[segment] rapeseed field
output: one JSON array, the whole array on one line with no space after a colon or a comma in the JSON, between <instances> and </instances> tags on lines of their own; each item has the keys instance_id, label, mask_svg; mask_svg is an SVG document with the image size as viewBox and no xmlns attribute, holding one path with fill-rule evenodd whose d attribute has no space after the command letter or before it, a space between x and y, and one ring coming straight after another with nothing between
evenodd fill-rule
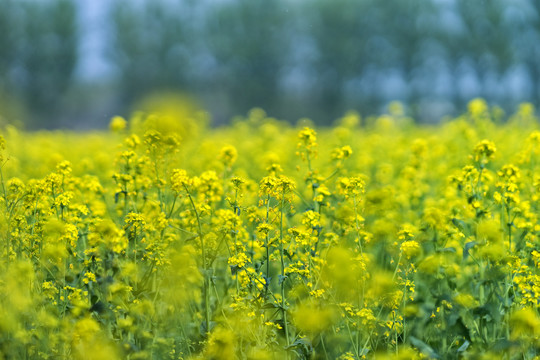
<instances>
[{"instance_id":1,"label":"rapeseed field","mask_svg":"<svg viewBox=\"0 0 540 360\"><path fill-rule=\"evenodd\" d=\"M464 115L430 126L416 125L396 102L387 114L363 119L352 111L329 128L317 128L306 118L293 125L270 118L260 108L222 128L209 128L204 113L181 118L159 113L136 113L131 119L113 118L108 133L26 132L7 126L0 141L0 359L534 359L540 355L540 204L540 123L531 104L524 104L511 116L475 98Z\"/></svg>"}]
</instances>

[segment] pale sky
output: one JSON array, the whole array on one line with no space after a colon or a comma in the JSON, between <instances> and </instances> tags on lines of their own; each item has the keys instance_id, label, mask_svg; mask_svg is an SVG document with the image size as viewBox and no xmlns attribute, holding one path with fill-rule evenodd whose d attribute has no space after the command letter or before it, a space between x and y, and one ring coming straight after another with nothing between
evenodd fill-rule
<instances>
[{"instance_id":1,"label":"pale sky","mask_svg":"<svg viewBox=\"0 0 540 360\"><path fill-rule=\"evenodd\" d=\"M100 80L104 77L113 75L114 71L105 59L106 44L106 40L110 33L106 17L107 8L110 2L107 0L76 0L79 10L79 20L81 35L81 41L79 45L80 60L76 72L76 76L82 80L89 81Z\"/></svg>"}]
</instances>

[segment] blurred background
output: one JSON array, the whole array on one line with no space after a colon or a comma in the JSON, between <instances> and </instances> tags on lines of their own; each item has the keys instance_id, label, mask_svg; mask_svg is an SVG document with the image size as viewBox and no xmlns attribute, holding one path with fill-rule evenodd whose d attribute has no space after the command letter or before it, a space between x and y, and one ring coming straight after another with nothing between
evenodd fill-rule
<instances>
[{"instance_id":1,"label":"blurred background","mask_svg":"<svg viewBox=\"0 0 540 360\"><path fill-rule=\"evenodd\" d=\"M365 115L383 112L390 101L400 99L406 106L407 112L421 122L436 122L444 115L457 115L471 98L482 97L511 113L522 100L538 104L540 89L540 1L530 0L140 0L0 0L0 123L23 123L26 129L55 128L89 129L105 127L113 115L128 116L150 99L167 94L183 94L182 99L209 111L214 125L221 125L255 107L261 107L271 116L292 121L307 116L320 125L329 124L352 108Z\"/></svg>"}]
</instances>

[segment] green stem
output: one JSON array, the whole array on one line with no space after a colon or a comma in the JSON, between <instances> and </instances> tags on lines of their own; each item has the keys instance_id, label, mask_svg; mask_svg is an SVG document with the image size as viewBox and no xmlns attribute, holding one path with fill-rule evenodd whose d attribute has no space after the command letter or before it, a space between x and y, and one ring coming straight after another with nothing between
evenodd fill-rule
<instances>
[{"instance_id":1,"label":"green stem","mask_svg":"<svg viewBox=\"0 0 540 360\"><path fill-rule=\"evenodd\" d=\"M168 219L171 217L174 210L175 205L178 197L178 194L175 194L170 210L167 216L167 220Z\"/></svg>"},{"instance_id":2,"label":"green stem","mask_svg":"<svg viewBox=\"0 0 540 360\"><path fill-rule=\"evenodd\" d=\"M507 218L508 233L509 251L511 253L512 231L512 222L510 218L510 208L507 204L506 206Z\"/></svg>"},{"instance_id":3,"label":"green stem","mask_svg":"<svg viewBox=\"0 0 540 360\"><path fill-rule=\"evenodd\" d=\"M265 299L268 292L270 284L269 285L270 273L270 260L269 239L269 234L268 231L265 237L266 259L266 274L265 295ZM269 216L269 209L270 195L267 196L266 205L266 224L268 224Z\"/></svg>"},{"instance_id":4,"label":"green stem","mask_svg":"<svg viewBox=\"0 0 540 360\"><path fill-rule=\"evenodd\" d=\"M9 208L8 204L7 193L5 186L4 180L3 173L2 169L5 163L1 165L0 166L0 182L2 189L4 199L6 208L6 212L9 212Z\"/></svg>"},{"instance_id":5,"label":"green stem","mask_svg":"<svg viewBox=\"0 0 540 360\"><path fill-rule=\"evenodd\" d=\"M358 242L360 253L363 254L363 250L361 242L359 229L358 214L357 207L356 194L354 194L353 198L354 208L355 220L355 224Z\"/></svg>"},{"instance_id":6,"label":"green stem","mask_svg":"<svg viewBox=\"0 0 540 360\"><path fill-rule=\"evenodd\" d=\"M156 177L156 182L158 195L158 199L160 204L160 208L163 212L165 208L165 204L164 204L161 190L159 173L158 166L158 162L157 157L155 153L155 150L152 151L154 165L154 169Z\"/></svg>"},{"instance_id":7,"label":"green stem","mask_svg":"<svg viewBox=\"0 0 540 360\"><path fill-rule=\"evenodd\" d=\"M206 264L206 251L204 242L200 217L195 204L187 186L184 183L184 188L186 192L196 216L198 228L198 235L200 239L200 243L202 255L202 263L204 282L204 296L205 318L206 332L208 333L210 330L210 320L209 297L209 282Z\"/></svg>"},{"instance_id":8,"label":"green stem","mask_svg":"<svg viewBox=\"0 0 540 360\"><path fill-rule=\"evenodd\" d=\"M346 315L345 323L346 325L348 334L355 353L357 359L360 359L360 355L359 351L358 346L354 340L352 334L349 324L349 320L347 314Z\"/></svg>"},{"instance_id":9,"label":"green stem","mask_svg":"<svg viewBox=\"0 0 540 360\"><path fill-rule=\"evenodd\" d=\"M322 334L321 332L320 337L321 343L325 357L326 360L329 360L329 358L326 348L324 341L324 339L322 335Z\"/></svg>"},{"instance_id":10,"label":"green stem","mask_svg":"<svg viewBox=\"0 0 540 360\"><path fill-rule=\"evenodd\" d=\"M284 260L283 237L283 219L284 203L285 191L282 192L280 215L280 249L281 271L281 277L282 275L281 284L281 302L285 332L286 336L286 343L288 347L290 345L289 336L289 332L287 318L287 312L285 308L285 265Z\"/></svg>"},{"instance_id":11,"label":"green stem","mask_svg":"<svg viewBox=\"0 0 540 360\"><path fill-rule=\"evenodd\" d=\"M393 313L393 324L395 347L395 351L396 355L399 355L398 338L397 319L395 311ZM445 338L443 338L443 341L445 341Z\"/></svg>"},{"instance_id":12,"label":"green stem","mask_svg":"<svg viewBox=\"0 0 540 360\"><path fill-rule=\"evenodd\" d=\"M7 218L7 223L6 246L6 268L9 268L10 264L10 254L11 240L10 242L11 234L10 224L11 222L11 215L9 215L9 218ZM6 208L6 213L4 217L8 217L8 213L10 213L9 208L7 193L5 186L2 168L4 167L5 161L0 167L0 183L2 188L4 200Z\"/></svg>"}]
</instances>

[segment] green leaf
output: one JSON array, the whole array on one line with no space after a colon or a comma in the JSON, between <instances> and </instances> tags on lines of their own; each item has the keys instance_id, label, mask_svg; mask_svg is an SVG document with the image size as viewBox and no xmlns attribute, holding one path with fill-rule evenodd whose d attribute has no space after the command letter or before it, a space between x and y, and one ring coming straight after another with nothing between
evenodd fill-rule
<instances>
[{"instance_id":1,"label":"green leaf","mask_svg":"<svg viewBox=\"0 0 540 360\"><path fill-rule=\"evenodd\" d=\"M230 265L229 268L230 266L231 274L234 275L235 275L239 269L238 265Z\"/></svg>"},{"instance_id":2,"label":"green leaf","mask_svg":"<svg viewBox=\"0 0 540 360\"><path fill-rule=\"evenodd\" d=\"M264 309L278 308L279 306L277 304L270 302L265 303L261 308Z\"/></svg>"},{"instance_id":3,"label":"green leaf","mask_svg":"<svg viewBox=\"0 0 540 360\"><path fill-rule=\"evenodd\" d=\"M409 339L412 345L420 350L423 354L428 356L433 359L440 359L440 356L427 344L421 340L413 336L410 336Z\"/></svg>"},{"instance_id":4,"label":"green leaf","mask_svg":"<svg viewBox=\"0 0 540 360\"><path fill-rule=\"evenodd\" d=\"M206 334L211 332L214 327L216 326L216 322L212 321L209 322L209 329L206 328L206 322L203 320L200 325L199 330L201 335L206 336Z\"/></svg>"},{"instance_id":5,"label":"green leaf","mask_svg":"<svg viewBox=\"0 0 540 360\"><path fill-rule=\"evenodd\" d=\"M285 347L286 350L291 350L295 352L299 357L301 359L310 359L313 352L313 347L310 340L307 338L300 338L290 345Z\"/></svg>"},{"instance_id":6,"label":"green leaf","mask_svg":"<svg viewBox=\"0 0 540 360\"><path fill-rule=\"evenodd\" d=\"M507 339L500 339L493 345L491 349L498 352L507 350L511 348L519 345L519 342L513 341L511 341Z\"/></svg>"},{"instance_id":7,"label":"green leaf","mask_svg":"<svg viewBox=\"0 0 540 360\"><path fill-rule=\"evenodd\" d=\"M458 335L464 337L467 341L471 341L470 331L469 330L465 324L461 316L457 314L451 314L451 315L447 317L447 322L449 329L453 334Z\"/></svg>"},{"instance_id":8,"label":"green leaf","mask_svg":"<svg viewBox=\"0 0 540 360\"><path fill-rule=\"evenodd\" d=\"M458 354L459 353L466 351L470 344L471 343L467 340L465 340L465 341L457 350Z\"/></svg>"},{"instance_id":9,"label":"green leaf","mask_svg":"<svg viewBox=\"0 0 540 360\"><path fill-rule=\"evenodd\" d=\"M459 219L454 218L451 220L455 227L456 226L461 232L465 233L469 233L469 227L464 221Z\"/></svg>"},{"instance_id":10,"label":"green leaf","mask_svg":"<svg viewBox=\"0 0 540 360\"><path fill-rule=\"evenodd\" d=\"M477 243L476 241L472 241L465 244L463 250L463 260L465 260L468 258L469 254L469 250L474 247Z\"/></svg>"}]
</instances>

